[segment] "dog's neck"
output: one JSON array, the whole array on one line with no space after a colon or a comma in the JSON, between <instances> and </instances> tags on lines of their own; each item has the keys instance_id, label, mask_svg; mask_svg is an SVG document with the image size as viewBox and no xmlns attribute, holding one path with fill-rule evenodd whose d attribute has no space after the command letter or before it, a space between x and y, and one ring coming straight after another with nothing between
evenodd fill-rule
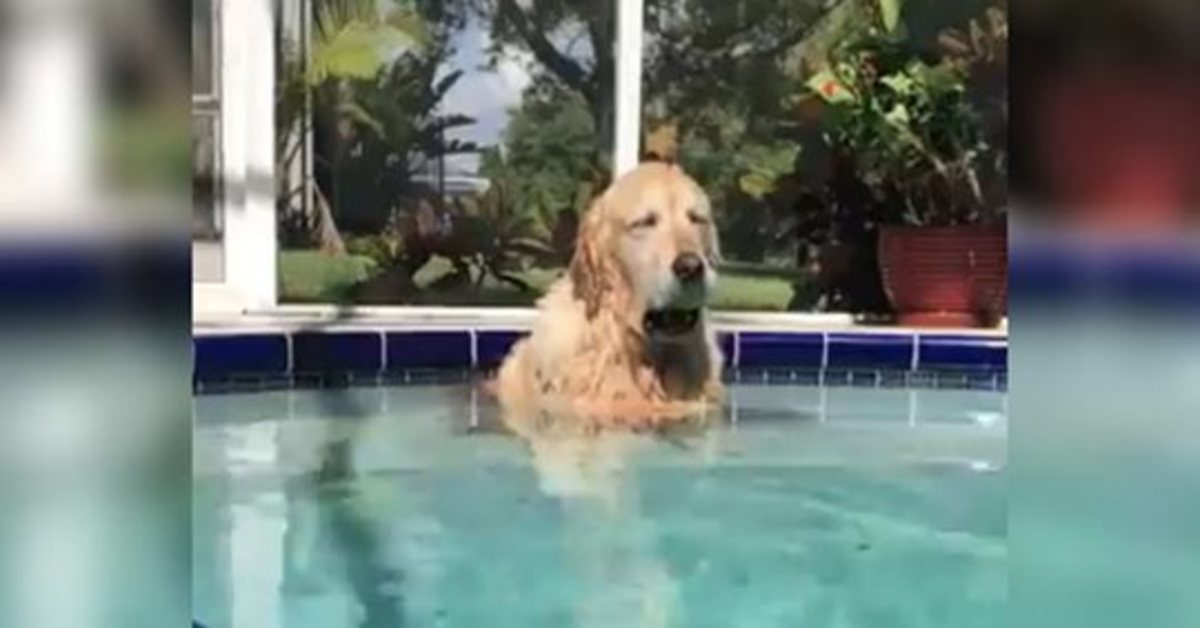
<instances>
[{"instance_id":1,"label":"dog's neck","mask_svg":"<svg viewBox=\"0 0 1200 628\"><path fill-rule=\"evenodd\" d=\"M658 337L646 331L644 321L647 311L645 304L635 302L628 291L616 291L606 294L597 314L588 320L588 343L599 347L615 341L624 345L621 352L634 380L647 383L668 399L689 399L701 396L710 370L712 358L709 352L707 322L702 314L694 328L685 333L668 338Z\"/></svg>"},{"instance_id":2,"label":"dog's neck","mask_svg":"<svg viewBox=\"0 0 1200 628\"><path fill-rule=\"evenodd\" d=\"M693 329L683 336L666 340L657 340L651 337L646 338L643 344L644 363L656 373L665 391L672 397L690 398L701 394L710 368L710 358L706 337L707 332L703 320Z\"/></svg>"},{"instance_id":3,"label":"dog's neck","mask_svg":"<svg viewBox=\"0 0 1200 628\"><path fill-rule=\"evenodd\" d=\"M675 399L693 398L702 394L707 375L711 367L708 349L706 324L703 316L693 329L684 334L668 338L656 337L643 329L642 322L644 315L635 309L636 316L630 317L613 316L610 323L621 328L620 336L626 344L626 350L631 359L630 368L645 371L668 398Z\"/></svg>"}]
</instances>

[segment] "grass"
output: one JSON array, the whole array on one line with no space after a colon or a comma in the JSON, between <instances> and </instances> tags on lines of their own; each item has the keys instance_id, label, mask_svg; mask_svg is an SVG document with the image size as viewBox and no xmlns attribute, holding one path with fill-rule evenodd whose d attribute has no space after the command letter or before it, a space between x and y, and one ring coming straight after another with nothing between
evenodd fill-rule
<instances>
[{"instance_id":1,"label":"grass","mask_svg":"<svg viewBox=\"0 0 1200 628\"><path fill-rule=\"evenodd\" d=\"M279 270L282 300L286 302L319 302L340 303L349 302L351 291L355 285L370 278L375 273L375 263L371 258L359 256L329 256L316 251L283 251L279 257Z\"/></svg>"},{"instance_id":2,"label":"grass","mask_svg":"<svg viewBox=\"0 0 1200 628\"><path fill-rule=\"evenodd\" d=\"M330 256L314 251L285 251L280 254L281 297L284 302L326 303L350 303L355 286L377 274L375 263L370 258L350 255ZM514 306L530 305L562 271L550 269L531 269L519 274L520 278L535 288L536 293L523 293L512 286L498 282L489 277L478 291L471 285L436 285L452 268L448 260L435 258L415 276L416 284L423 290L414 300L416 304ZM791 269L731 264L723 268L712 303L715 309L734 310L785 311L793 293L792 283L799 275Z\"/></svg>"},{"instance_id":3,"label":"grass","mask_svg":"<svg viewBox=\"0 0 1200 628\"><path fill-rule=\"evenodd\" d=\"M713 309L732 310L785 311L793 294L793 290L790 279L779 277L770 277L741 274L736 270L727 270L721 273L712 302Z\"/></svg>"}]
</instances>

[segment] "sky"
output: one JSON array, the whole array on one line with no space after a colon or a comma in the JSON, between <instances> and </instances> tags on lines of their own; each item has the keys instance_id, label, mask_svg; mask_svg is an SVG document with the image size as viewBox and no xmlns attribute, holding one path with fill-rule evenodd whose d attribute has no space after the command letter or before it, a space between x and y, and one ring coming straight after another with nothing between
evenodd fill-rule
<instances>
[{"instance_id":1,"label":"sky","mask_svg":"<svg viewBox=\"0 0 1200 628\"><path fill-rule=\"evenodd\" d=\"M475 124L458 128L447 133L449 138L477 142L482 148L500 143L509 119L509 110L519 106L522 92L531 82L530 70L536 63L529 52L511 47L507 49L494 70L486 67L488 60L487 50L491 44L488 24L472 16L462 31L455 35L453 42L455 53L440 70L439 77L461 68L465 73L443 99L444 112L459 113L476 118ZM592 56L588 39L577 35L581 29L567 25L548 37L556 47L565 51L573 58L589 63ZM466 154L447 157L447 165L450 172L473 173L478 169L479 154Z\"/></svg>"},{"instance_id":2,"label":"sky","mask_svg":"<svg viewBox=\"0 0 1200 628\"><path fill-rule=\"evenodd\" d=\"M459 68L465 72L443 99L444 111L467 115L477 119L475 124L454 129L447 133L450 138L475 142L481 146L491 146L500 142L509 117L509 109L519 105L522 91L532 81L526 65L532 61L527 53L510 50L500 61L495 70L487 69L487 49L492 42L486 25L473 17L454 40L455 53L439 73L443 76ZM447 160L448 171L475 173L480 157L476 154L450 156Z\"/></svg>"},{"instance_id":3,"label":"sky","mask_svg":"<svg viewBox=\"0 0 1200 628\"><path fill-rule=\"evenodd\" d=\"M454 34L451 44L454 52L439 69L436 80L460 69L464 73L442 100L442 115L461 114L474 118L476 123L447 130L447 138L473 142L483 148L501 144L510 116L509 111L519 106L522 92L531 82L531 69L536 68L536 63L530 52L509 46L494 68L488 68L488 49L492 44L487 20L471 15L463 29ZM593 56L588 38L581 36L583 32L580 24L565 24L547 37L552 44L572 57L586 64L590 63ZM479 166L479 153L447 156L447 174L475 174Z\"/></svg>"}]
</instances>

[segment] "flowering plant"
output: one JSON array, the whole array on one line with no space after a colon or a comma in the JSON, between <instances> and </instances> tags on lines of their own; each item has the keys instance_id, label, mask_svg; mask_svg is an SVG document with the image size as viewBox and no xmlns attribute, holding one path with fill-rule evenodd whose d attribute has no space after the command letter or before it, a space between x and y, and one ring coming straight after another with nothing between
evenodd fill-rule
<instances>
[{"instance_id":1,"label":"flowering plant","mask_svg":"<svg viewBox=\"0 0 1200 628\"><path fill-rule=\"evenodd\" d=\"M859 182L871 191L874 201L886 208L883 221L916 225L977 224L1002 215L1006 194L1006 165L1003 136L992 133L979 104L969 97L967 88L973 66L950 54L932 58L914 51L905 40L896 36L883 20L864 35L835 48L825 66L809 78L808 89L827 105L825 141L839 154L852 157Z\"/></svg>"}]
</instances>

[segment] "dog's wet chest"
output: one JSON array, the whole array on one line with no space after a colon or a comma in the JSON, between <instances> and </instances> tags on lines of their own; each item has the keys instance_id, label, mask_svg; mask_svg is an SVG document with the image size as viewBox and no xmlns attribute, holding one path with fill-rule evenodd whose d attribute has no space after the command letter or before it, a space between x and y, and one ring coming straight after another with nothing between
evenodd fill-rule
<instances>
[{"instance_id":1,"label":"dog's wet chest","mask_svg":"<svg viewBox=\"0 0 1200 628\"><path fill-rule=\"evenodd\" d=\"M675 397L691 397L701 393L707 382L711 368L708 352L701 346L693 346L689 344L665 344L659 345L651 344L647 349L641 368L649 372L658 382L668 396Z\"/></svg>"}]
</instances>

